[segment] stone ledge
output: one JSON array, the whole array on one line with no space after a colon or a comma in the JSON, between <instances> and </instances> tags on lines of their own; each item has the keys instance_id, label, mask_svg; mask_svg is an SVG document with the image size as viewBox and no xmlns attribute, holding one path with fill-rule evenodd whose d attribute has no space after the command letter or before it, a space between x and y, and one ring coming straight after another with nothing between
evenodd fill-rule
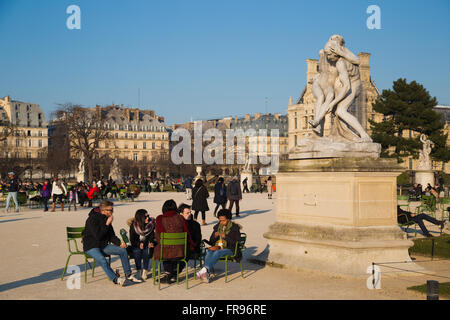
<instances>
[{"instance_id":1,"label":"stone ledge","mask_svg":"<svg viewBox=\"0 0 450 320\"><path fill-rule=\"evenodd\" d=\"M397 163L395 159L378 159L366 158L348 157L346 158L329 158L307 159L285 160L281 160L279 164L279 173L288 172L393 172L400 173L405 170Z\"/></svg>"}]
</instances>

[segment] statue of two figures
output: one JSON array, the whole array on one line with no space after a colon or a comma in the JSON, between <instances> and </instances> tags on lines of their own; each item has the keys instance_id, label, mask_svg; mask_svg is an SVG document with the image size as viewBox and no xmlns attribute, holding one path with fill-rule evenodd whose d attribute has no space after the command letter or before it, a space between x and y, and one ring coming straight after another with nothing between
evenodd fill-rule
<instances>
[{"instance_id":1,"label":"statue of two figures","mask_svg":"<svg viewBox=\"0 0 450 320\"><path fill-rule=\"evenodd\" d=\"M312 92L316 101L315 106L314 119L309 121L315 135L310 135L300 140L294 153L304 153L301 157L366 156L378 158L381 149L381 145L374 143L355 116L348 112L349 107L353 104L362 91L362 83L359 70L359 58L346 48L344 38L339 35L333 35L319 52L319 72L313 80ZM330 134L324 138L324 129L325 117L329 112L335 116L331 126Z\"/></svg>"}]
</instances>

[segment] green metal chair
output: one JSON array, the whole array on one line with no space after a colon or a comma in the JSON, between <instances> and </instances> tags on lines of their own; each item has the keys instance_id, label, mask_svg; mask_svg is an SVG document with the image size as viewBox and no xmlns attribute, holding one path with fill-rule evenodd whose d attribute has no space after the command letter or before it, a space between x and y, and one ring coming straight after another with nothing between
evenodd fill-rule
<instances>
[{"instance_id":1,"label":"green metal chair","mask_svg":"<svg viewBox=\"0 0 450 320\"><path fill-rule=\"evenodd\" d=\"M450 213L448 209L450 206L450 198L440 198L440 202L441 216L441 220L444 220L445 216L445 213L447 213L447 216L450 220Z\"/></svg>"},{"instance_id":2,"label":"green metal chair","mask_svg":"<svg viewBox=\"0 0 450 320\"><path fill-rule=\"evenodd\" d=\"M242 253L245 249L246 249L245 244L247 237L246 233L241 233L240 239L236 244L235 248L234 253L233 255L227 255L223 257L220 258L219 261L224 261L225 263L225 282L227 282L227 272L228 274L227 266L228 262L232 262L239 263L241 272L242 279L244 276L242 264L242 257L240 261L236 259L239 247Z\"/></svg>"},{"instance_id":3,"label":"green metal chair","mask_svg":"<svg viewBox=\"0 0 450 320\"><path fill-rule=\"evenodd\" d=\"M128 200L128 193L126 188L123 188L119 189L119 199L120 201L124 201Z\"/></svg>"},{"instance_id":4,"label":"green metal chair","mask_svg":"<svg viewBox=\"0 0 450 320\"><path fill-rule=\"evenodd\" d=\"M87 263L92 269L92 277L94 276L95 264L95 260L89 255L82 251L78 250L78 244L77 239L82 239L82 233L85 228L83 227L66 227L69 256L68 256L65 267L62 274L61 280L63 280L66 272L69 261L72 255L83 255L85 259L85 284L87 281ZM91 267L88 259L93 259L93 263ZM108 255L105 256L109 259L109 264L111 264L111 257ZM74 248L72 248L71 243L72 243Z\"/></svg>"},{"instance_id":5,"label":"green metal chair","mask_svg":"<svg viewBox=\"0 0 450 320\"><path fill-rule=\"evenodd\" d=\"M404 223L398 223L399 228L400 227L404 227L405 229L406 235L408 239L408 232L409 226L415 225L414 226L414 237L416 237L417 233L417 224L415 221L409 220L407 215L402 213L398 215L401 216L405 216L406 220L406 222Z\"/></svg>"},{"instance_id":6,"label":"green metal chair","mask_svg":"<svg viewBox=\"0 0 450 320\"><path fill-rule=\"evenodd\" d=\"M397 195L397 200L400 201L407 201L407 203L405 204L400 204L398 203L399 206L405 208L409 212L411 212L410 207L410 197L407 195Z\"/></svg>"},{"instance_id":7,"label":"green metal chair","mask_svg":"<svg viewBox=\"0 0 450 320\"><path fill-rule=\"evenodd\" d=\"M416 214L425 213L429 214L430 215L435 218L436 206L436 199L433 195L427 196L428 195L423 195L421 200L421 204L416 208Z\"/></svg>"},{"instance_id":8,"label":"green metal chair","mask_svg":"<svg viewBox=\"0 0 450 320\"><path fill-rule=\"evenodd\" d=\"M160 278L161 274L160 265L162 261L167 261L167 259L163 259L163 249L165 246L182 245L184 246L184 256L178 260L177 269L177 276L176 283L179 284L179 263L184 261L186 272L186 289L188 289L188 264L186 260L187 236L187 232L180 233L161 233L160 242L160 259L157 264L158 272L158 288L160 291ZM156 278L155 280L156 261L157 260L153 259L153 266L152 270L153 278L153 284L155 284Z\"/></svg>"}]
</instances>

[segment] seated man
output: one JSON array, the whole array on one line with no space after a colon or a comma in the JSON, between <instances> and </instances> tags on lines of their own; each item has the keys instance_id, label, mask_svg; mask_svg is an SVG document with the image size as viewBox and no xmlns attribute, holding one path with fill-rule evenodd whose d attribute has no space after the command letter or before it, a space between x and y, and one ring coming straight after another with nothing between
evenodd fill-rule
<instances>
[{"instance_id":1,"label":"seated man","mask_svg":"<svg viewBox=\"0 0 450 320\"><path fill-rule=\"evenodd\" d=\"M125 278L134 282L143 282L132 275L125 243L121 243L120 239L116 236L112 225L113 219L113 203L109 201L105 200L99 206L92 209L87 220L86 219L85 229L83 232L83 248L84 252L94 258L97 263L101 266L107 275L114 284L123 285L126 280L117 276L108 263L104 255L119 255L120 257L125 274Z\"/></svg>"},{"instance_id":2,"label":"seated man","mask_svg":"<svg viewBox=\"0 0 450 320\"><path fill-rule=\"evenodd\" d=\"M444 227L445 223L445 221L441 221L434 219L434 218L422 213L423 214L416 215L407 211L401 209L400 206L397 206L397 213L398 223L405 223L408 221L413 221L417 223L426 237L433 237L427 229L424 224L423 220L429 221L430 222L436 225L440 225L441 231Z\"/></svg>"},{"instance_id":3,"label":"seated man","mask_svg":"<svg viewBox=\"0 0 450 320\"><path fill-rule=\"evenodd\" d=\"M214 266L221 257L234 254L236 244L240 239L240 229L243 227L238 224L231 221L232 215L231 211L227 209L221 209L218 213L219 223L215 225L208 244L213 245L206 251L205 266L196 275L205 282L209 283L210 273ZM242 254L239 248L236 257L238 261L242 258Z\"/></svg>"}]
</instances>

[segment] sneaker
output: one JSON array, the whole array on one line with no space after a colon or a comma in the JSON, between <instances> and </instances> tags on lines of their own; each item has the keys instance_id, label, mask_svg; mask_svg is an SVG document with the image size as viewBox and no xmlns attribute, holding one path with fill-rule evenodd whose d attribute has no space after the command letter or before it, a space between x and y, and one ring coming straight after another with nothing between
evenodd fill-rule
<instances>
[{"instance_id":1,"label":"sneaker","mask_svg":"<svg viewBox=\"0 0 450 320\"><path fill-rule=\"evenodd\" d=\"M144 269L142 271L141 279L145 281L146 280L148 279L148 271Z\"/></svg>"},{"instance_id":2,"label":"sneaker","mask_svg":"<svg viewBox=\"0 0 450 320\"><path fill-rule=\"evenodd\" d=\"M445 221L444 220L440 222L440 230L442 231L444 229L445 225Z\"/></svg>"},{"instance_id":3,"label":"sneaker","mask_svg":"<svg viewBox=\"0 0 450 320\"><path fill-rule=\"evenodd\" d=\"M207 271L201 275L201 278L202 282L209 283L210 280L210 276L208 271Z\"/></svg>"},{"instance_id":4,"label":"sneaker","mask_svg":"<svg viewBox=\"0 0 450 320\"><path fill-rule=\"evenodd\" d=\"M170 274L165 272L160 276L160 282L163 283L170 283Z\"/></svg>"},{"instance_id":5,"label":"sneaker","mask_svg":"<svg viewBox=\"0 0 450 320\"><path fill-rule=\"evenodd\" d=\"M125 282L125 279L121 278L122 277L118 277L113 280L114 284L118 285L123 286Z\"/></svg>"},{"instance_id":6,"label":"sneaker","mask_svg":"<svg viewBox=\"0 0 450 320\"><path fill-rule=\"evenodd\" d=\"M127 280L129 280L136 283L141 283L142 281L143 280L136 278L133 274L129 274L131 275L127 276Z\"/></svg>"}]
</instances>

